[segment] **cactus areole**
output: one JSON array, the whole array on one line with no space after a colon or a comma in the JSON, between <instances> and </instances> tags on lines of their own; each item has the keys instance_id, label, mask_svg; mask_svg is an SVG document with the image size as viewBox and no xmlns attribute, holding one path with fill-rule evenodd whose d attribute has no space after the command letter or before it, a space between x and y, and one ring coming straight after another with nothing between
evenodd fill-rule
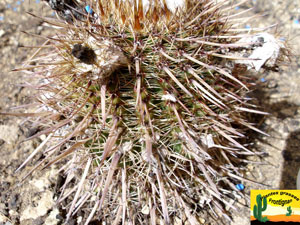
<instances>
[{"instance_id":1,"label":"cactus areole","mask_svg":"<svg viewBox=\"0 0 300 225\"><path fill-rule=\"evenodd\" d=\"M40 49L19 69L29 72L33 88L38 91L35 108L31 106L24 115L32 116L33 125L42 130L28 139L46 135L42 143L19 168L23 167L38 151L45 150L45 157L31 172L42 165L46 168L54 163L62 164L66 182L60 192L71 201L68 207L67 220L83 206L88 212L84 220L86 225L92 220L105 221L109 224L158 224L174 224L175 218L186 218L192 224L198 224L202 209L209 205L215 213L229 219L225 206L232 207L229 203L232 191L236 189L235 184L245 182L244 173L245 169L241 167L245 156L260 154L242 144L248 128L263 133L246 120L246 113L264 113L252 104L247 94L253 85L254 77L249 74L248 67L240 63L245 59L241 51L249 51L262 43L238 41L244 37L254 35L251 29L242 29L232 22L239 13L233 14L232 10L241 3L232 5L231 1L199 0L131 0L57 1L45 0L57 14L57 18L43 18L44 23L51 25L55 30ZM258 197L254 213L258 219L268 205ZM235 195L244 195L241 191Z\"/></svg>"}]
</instances>

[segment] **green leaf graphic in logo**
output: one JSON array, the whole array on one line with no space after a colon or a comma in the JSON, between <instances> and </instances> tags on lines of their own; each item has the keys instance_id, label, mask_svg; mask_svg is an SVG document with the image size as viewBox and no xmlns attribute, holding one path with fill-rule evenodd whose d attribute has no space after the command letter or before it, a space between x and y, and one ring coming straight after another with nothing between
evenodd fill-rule
<instances>
[{"instance_id":1,"label":"green leaf graphic in logo","mask_svg":"<svg viewBox=\"0 0 300 225\"><path fill-rule=\"evenodd\" d=\"M291 207L290 205L288 208L287 206L287 209L288 213L287 211L286 216L291 216L292 212Z\"/></svg>"},{"instance_id":2,"label":"green leaf graphic in logo","mask_svg":"<svg viewBox=\"0 0 300 225\"><path fill-rule=\"evenodd\" d=\"M261 222L266 222L270 220L265 216L266 217L262 217L262 211L265 211L267 208L267 200L264 196L264 198L261 197L261 194L257 195L256 198L257 206L255 203L253 210L253 214L256 219ZM263 200L263 205L262 203Z\"/></svg>"}]
</instances>

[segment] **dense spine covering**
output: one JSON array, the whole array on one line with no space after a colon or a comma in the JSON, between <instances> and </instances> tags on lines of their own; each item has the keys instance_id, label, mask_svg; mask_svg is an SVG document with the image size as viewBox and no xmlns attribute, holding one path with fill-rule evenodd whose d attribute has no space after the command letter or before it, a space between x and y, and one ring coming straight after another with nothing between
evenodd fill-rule
<instances>
[{"instance_id":1,"label":"dense spine covering","mask_svg":"<svg viewBox=\"0 0 300 225\"><path fill-rule=\"evenodd\" d=\"M235 7L230 1L196 0L177 1L141 0L133 1L99 0L87 2L61 1L61 5L55 5L57 1L48 0L49 5L59 14L60 19L43 18L45 22L58 28L55 35L47 40L30 60L39 63L33 66L25 64L22 70L27 70L40 79L39 84L33 86L39 91L38 106L32 115L38 117L37 121L42 130L30 139L46 133L47 137L38 150L46 146L46 157L36 168L41 165L48 166L65 158L69 159L64 168L66 178L65 188L73 178L78 182L72 190L73 199L68 212L67 219L83 205L89 202L93 205L85 224L94 218L114 224L136 221L136 224L156 224L161 220L165 224L174 224L174 217L186 217L191 224L199 224L197 212L202 208L204 199L219 214L226 216L224 206L232 207L228 200L237 183L244 181L242 164L245 156L255 154L239 142L245 135L246 128L256 129L246 120L245 112L261 113L248 102L247 93L253 84L253 78L247 74L247 68L234 62L243 58L233 55L250 44L237 42L245 34L234 27L230 20L234 15L229 15L230 10ZM83 169L80 174L77 169Z\"/></svg>"}]
</instances>

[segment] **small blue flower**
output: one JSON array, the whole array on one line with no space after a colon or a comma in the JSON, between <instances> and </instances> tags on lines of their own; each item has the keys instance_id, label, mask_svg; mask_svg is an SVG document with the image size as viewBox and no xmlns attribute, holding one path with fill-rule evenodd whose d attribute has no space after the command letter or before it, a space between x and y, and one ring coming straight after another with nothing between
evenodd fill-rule
<instances>
[{"instance_id":1,"label":"small blue flower","mask_svg":"<svg viewBox=\"0 0 300 225\"><path fill-rule=\"evenodd\" d=\"M240 184L236 184L236 188L240 191L243 191L245 187L241 182Z\"/></svg>"},{"instance_id":2,"label":"small blue flower","mask_svg":"<svg viewBox=\"0 0 300 225\"><path fill-rule=\"evenodd\" d=\"M260 82L265 82L267 80L264 78L259 79L262 81Z\"/></svg>"},{"instance_id":3,"label":"small blue flower","mask_svg":"<svg viewBox=\"0 0 300 225\"><path fill-rule=\"evenodd\" d=\"M295 19L294 22L294 24L300 24L299 20L297 19Z\"/></svg>"},{"instance_id":4,"label":"small blue flower","mask_svg":"<svg viewBox=\"0 0 300 225\"><path fill-rule=\"evenodd\" d=\"M250 29L252 27L249 25L245 25L246 30L247 29Z\"/></svg>"},{"instance_id":5,"label":"small blue flower","mask_svg":"<svg viewBox=\"0 0 300 225\"><path fill-rule=\"evenodd\" d=\"M237 6L236 5L235 10L239 10L240 8L241 7Z\"/></svg>"},{"instance_id":6,"label":"small blue flower","mask_svg":"<svg viewBox=\"0 0 300 225\"><path fill-rule=\"evenodd\" d=\"M17 5L21 5L21 2L19 1L16 2Z\"/></svg>"},{"instance_id":7,"label":"small blue flower","mask_svg":"<svg viewBox=\"0 0 300 225\"><path fill-rule=\"evenodd\" d=\"M92 8L88 5L85 7L86 12L90 14L94 13L93 12Z\"/></svg>"}]
</instances>

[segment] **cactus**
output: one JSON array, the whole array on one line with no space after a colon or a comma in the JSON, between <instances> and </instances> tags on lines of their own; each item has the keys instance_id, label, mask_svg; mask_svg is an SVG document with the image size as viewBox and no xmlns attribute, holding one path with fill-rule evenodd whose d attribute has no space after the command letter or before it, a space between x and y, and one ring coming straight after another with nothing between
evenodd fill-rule
<instances>
[{"instance_id":1,"label":"cactus","mask_svg":"<svg viewBox=\"0 0 300 225\"><path fill-rule=\"evenodd\" d=\"M198 224L197 219L201 201L206 197L220 214L228 218L224 206L228 203L227 199L231 197L229 190L236 189L234 183L244 181L244 168L240 168L246 155L260 154L245 147L239 140L245 137L248 128L263 133L247 121L247 112L262 113L251 102L247 94L255 82L247 67L235 61L245 61L243 54L263 43L237 41L253 34L246 29L238 29L230 13L238 4L231 6L231 1L199 0L166 1L126 0L104 0L90 1L88 7L79 0L57 1L47 0L52 9L56 11L60 19L43 18L44 22L59 28L55 33L19 70L24 70L39 80L31 86L38 91L35 108L30 104L29 113L19 113L33 117L33 124L39 126L40 132L28 139L44 135L48 136L29 159L45 146L45 157L31 172L41 165L47 167L59 161L68 159L64 168L67 175L63 193L74 179L77 183L76 188L71 188L74 194L62 193L72 198L66 220L83 205L90 208L86 224L93 219L108 220L110 224L129 223L144 224L157 223L172 224L175 217L186 216L191 224ZM261 215L261 204L257 203L255 215ZM20 169L30 160L26 160ZM148 212L148 218L142 212Z\"/></svg>"},{"instance_id":2,"label":"cactus","mask_svg":"<svg viewBox=\"0 0 300 225\"><path fill-rule=\"evenodd\" d=\"M262 217L262 212L266 210L267 208L267 199L264 197L263 199L260 194L256 196L256 200L257 206L255 203L253 210L253 214L256 219L261 222L266 222L270 220L266 217Z\"/></svg>"},{"instance_id":3,"label":"cactus","mask_svg":"<svg viewBox=\"0 0 300 225\"><path fill-rule=\"evenodd\" d=\"M286 216L291 216L292 212L291 206L289 206L288 205L287 210Z\"/></svg>"}]
</instances>

